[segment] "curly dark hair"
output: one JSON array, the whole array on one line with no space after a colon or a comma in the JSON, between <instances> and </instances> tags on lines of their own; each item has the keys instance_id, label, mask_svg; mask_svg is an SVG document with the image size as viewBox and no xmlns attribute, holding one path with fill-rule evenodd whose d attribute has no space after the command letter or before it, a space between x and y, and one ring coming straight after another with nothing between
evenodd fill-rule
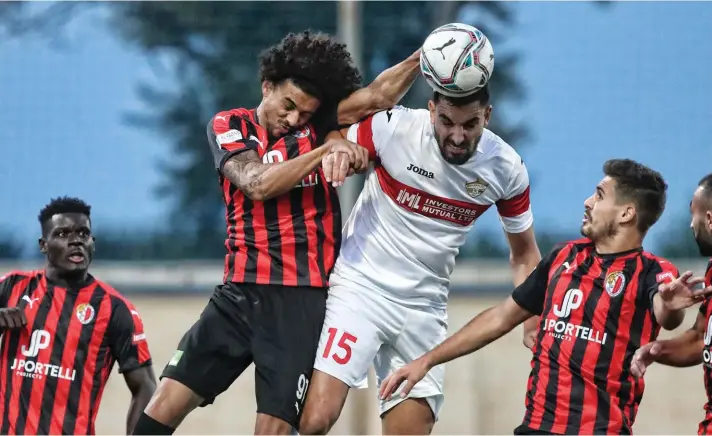
<instances>
[{"instance_id":1,"label":"curly dark hair","mask_svg":"<svg viewBox=\"0 0 712 436\"><path fill-rule=\"evenodd\" d=\"M91 212L91 206L79 198L65 196L52 199L38 214L38 220L43 227L55 214L75 213L83 214L90 218Z\"/></svg>"},{"instance_id":2,"label":"curly dark hair","mask_svg":"<svg viewBox=\"0 0 712 436\"><path fill-rule=\"evenodd\" d=\"M615 189L620 201L630 201L635 204L638 217L638 230L642 233L646 233L649 228L656 223L664 211L666 203L666 193L668 186L660 173L644 165L629 159L610 159L603 166L603 173L616 181Z\"/></svg>"},{"instance_id":3,"label":"curly dark hair","mask_svg":"<svg viewBox=\"0 0 712 436\"><path fill-rule=\"evenodd\" d=\"M339 42L328 34L307 30L299 34L290 33L277 44L263 51L260 56L260 80L278 84L289 78L302 90L320 100L322 107L333 108L342 100L361 87L362 78L349 53L345 44Z\"/></svg>"}]
</instances>

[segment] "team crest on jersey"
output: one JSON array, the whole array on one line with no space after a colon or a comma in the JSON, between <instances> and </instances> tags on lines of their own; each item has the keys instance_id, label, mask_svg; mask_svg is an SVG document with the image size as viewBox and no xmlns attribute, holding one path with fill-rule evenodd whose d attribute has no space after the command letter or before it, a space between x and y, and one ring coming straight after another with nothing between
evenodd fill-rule
<instances>
[{"instance_id":1,"label":"team crest on jersey","mask_svg":"<svg viewBox=\"0 0 712 436\"><path fill-rule=\"evenodd\" d=\"M626 282L625 276L622 271L619 271L608 274L605 280L605 287L606 291L611 297L615 297L621 293L624 290Z\"/></svg>"},{"instance_id":2,"label":"team crest on jersey","mask_svg":"<svg viewBox=\"0 0 712 436\"><path fill-rule=\"evenodd\" d=\"M95 309L89 304L84 303L77 306L77 307L75 312L78 320L85 325L92 321L95 316Z\"/></svg>"},{"instance_id":3,"label":"team crest on jersey","mask_svg":"<svg viewBox=\"0 0 712 436\"><path fill-rule=\"evenodd\" d=\"M293 136L297 138L303 138L309 136L311 132L308 126L305 126L304 128L300 130L293 133Z\"/></svg>"},{"instance_id":4,"label":"team crest on jersey","mask_svg":"<svg viewBox=\"0 0 712 436\"><path fill-rule=\"evenodd\" d=\"M479 177L475 181L466 183L465 185L467 192L471 197L475 198L479 196L484 193L487 188L490 185Z\"/></svg>"}]
</instances>

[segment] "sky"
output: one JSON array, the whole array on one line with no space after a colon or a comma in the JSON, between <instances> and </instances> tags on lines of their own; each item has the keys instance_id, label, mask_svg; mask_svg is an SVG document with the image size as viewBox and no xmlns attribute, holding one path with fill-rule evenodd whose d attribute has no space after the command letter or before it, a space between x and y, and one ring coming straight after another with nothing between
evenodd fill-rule
<instances>
[{"instance_id":1,"label":"sky","mask_svg":"<svg viewBox=\"0 0 712 436\"><path fill-rule=\"evenodd\" d=\"M511 3L517 19L503 43L492 41L496 53L521 52L523 56L518 72L527 93L526 103L499 108L510 117L526 122L532 137L518 146L532 176L532 199L536 228L575 231L579 228L584 201L602 176L601 167L606 158L625 157L638 160L662 172L669 184L668 208L657 226L650 233L646 248L655 248L673 225L687 219L689 198L699 178L712 171L712 17L712 2L616 2L605 8L579 2ZM50 197L68 194L82 197L93 205L95 226L153 225L168 207L155 199L153 189L160 179L156 167L157 160L169 158L169 144L154 132L126 124L125 115L146 110L136 95L137 84L170 84L170 71L155 66L161 64L122 42L109 29L100 10L75 18L60 43L35 36L0 41L0 206L0 226L11 230L21 239L34 244L38 230L35 215ZM485 215L475 228L492 229L499 225L493 211Z\"/></svg>"}]
</instances>

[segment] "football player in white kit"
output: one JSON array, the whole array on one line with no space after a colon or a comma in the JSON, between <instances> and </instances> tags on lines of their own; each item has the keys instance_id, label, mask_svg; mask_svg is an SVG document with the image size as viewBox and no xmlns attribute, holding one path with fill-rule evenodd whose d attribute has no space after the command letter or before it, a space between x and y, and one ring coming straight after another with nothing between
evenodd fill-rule
<instances>
[{"instance_id":1,"label":"football player in white kit","mask_svg":"<svg viewBox=\"0 0 712 436\"><path fill-rule=\"evenodd\" d=\"M390 373L435 347L446 338L449 277L455 265L455 257L477 219L491 206L496 206L510 246L510 258L515 287L523 282L541 258L534 236L528 173L522 160L512 147L486 128L490 118L489 90L485 87L472 95L456 100L435 93L426 110L397 107L371 116L348 128L346 138L366 148L375 164L344 228L340 254L331 277L325 321L299 430L300 434L326 434L338 419L350 388L366 387L368 370L374 363L379 384ZM444 367L436 367L414 388L406 399L398 397L380 403L383 434L430 434L443 403ZM331 172L325 159L325 174Z\"/></svg>"}]
</instances>

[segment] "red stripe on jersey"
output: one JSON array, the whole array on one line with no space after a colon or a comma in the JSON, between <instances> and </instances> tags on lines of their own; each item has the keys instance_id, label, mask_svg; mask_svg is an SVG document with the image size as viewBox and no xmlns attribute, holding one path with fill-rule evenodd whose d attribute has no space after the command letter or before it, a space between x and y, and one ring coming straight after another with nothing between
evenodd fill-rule
<instances>
[{"instance_id":1,"label":"red stripe on jersey","mask_svg":"<svg viewBox=\"0 0 712 436\"><path fill-rule=\"evenodd\" d=\"M258 283L266 283L270 281L270 270L271 266L268 242L268 232L266 226L265 219L264 202L257 201L253 201L253 207L251 212L252 218L252 228L254 232L255 247L257 251L256 274L256 279Z\"/></svg>"},{"instance_id":2,"label":"red stripe on jersey","mask_svg":"<svg viewBox=\"0 0 712 436\"><path fill-rule=\"evenodd\" d=\"M228 252L225 258L224 282L229 281L240 282L244 279L245 267L247 260L247 249L244 238L244 231L245 223L242 213L231 213L231 211L237 211L236 203L233 197L237 188L233 187L228 179L223 179L222 183L223 191L223 196L226 207L226 221L228 226L227 231L228 235L243 235L243 237L227 238L224 244ZM243 210L242 204L240 204L239 211Z\"/></svg>"},{"instance_id":3,"label":"red stripe on jersey","mask_svg":"<svg viewBox=\"0 0 712 436\"><path fill-rule=\"evenodd\" d=\"M495 203L500 216L510 218L519 216L529 210L530 206L530 188L528 185L523 192L509 199L500 200Z\"/></svg>"},{"instance_id":4,"label":"red stripe on jersey","mask_svg":"<svg viewBox=\"0 0 712 436\"><path fill-rule=\"evenodd\" d=\"M319 248L317 245L317 228L315 220L316 216L316 211L314 195L314 188L307 192L303 192L302 196L302 200L304 207L304 218L306 230L308 247L308 266L310 282L310 286L319 286L320 278L320 274L317 255Z\"/></svg>"},{"instance_id":5,"label":"red stripe on jersey","mask_svg":"<svg viewBox=\"0 0 712 436\"><path fill-rule=\"evenodd\" d=\"M335 230L340 232L341 229L335 229L334 214L340 214L340 207L335 211L335 206L339 205L337 194L330 189L328 185L323 185L324 195L327 200L326 208L323 217L323 227L325 240L323 246L324 265L334 265L339 242L334 237ZM328 199L333 196L336 202L333 202ZM331 271L326 271L328 275Z\"/></svg>"},{"instance_id":6,"label":"red stripe on jersey","mask_svg":"<svg viewBox=\"0 0 712 436\"><path fill-rule=\"evenodd\" d=\"M82 329L82 324L77 316L71 316L66 336L64 340L64 349L61 360L61 367L66 368L70 368L74 367L76 355ZM59 380L56 391L53 412L54 417L51 422L50 434L60 434L63 430L63 423L72 381L66 380ZM82 304L89 304L93 291L96 287L98 283L94 282L88 289L80 293L75 302L73 310L74 315L78 306ZM91 383L87 383L86 374L93 374L95 369L91 367L91 362L87 362L87 365L80 369L85 373L81 379L83 390L88 384L91 388ZM73 433L78 434L86 434L86 430L76 426ZM40 404L36 404L38 411ZM90 354L94 349L90 348Z\"/></svg>"},{"instance_id":7,"label":"red stripe on jersey","mask_svg":"<svg viewBox=\"0 0 712 436\"><path fill-rule=\"evenodd\" d=\"M489 205L484 205L451 199L431 194L400 182L392 177L381 164L377 164L375 169L382 191L401 207L412 212L428 217L447 221L464 226L470 225L489 208Z\"/></svg>"},{"instance_id":8,"label":"red stripe on jersey","mask_svg":"<svg viewBox=\"0 0 712 436\"><path fill-rule=\"evenodd\" d=\"M17 412L15 412L15 419L10 420L10 411L4 410L5 400L7 393L7 372L10 371L4 367L13 364L9 362L9 346L5 346L2 355L2 361L0 361L0 366L3 370L0 373L0 406L3 410L1 415L3 420L8 420L6 424L9 424L9 434L15 433L15 428ZM8 299L7 307L18 307L22 296L32 277L28 277L22 279L12 287L11 293ZM19 394L16 394L17 388L13 389L15 382L18 377L12 377L10 380L10 392L11 398L8 407L11 410L16 409L15 405ZM36 295L41 298L44 294L35 293L29 297L35 298ZM8 342L8 335L3 335L3 341Z\"/></svg>"},{"instance_id":9,"label":"red stripe on jersey","mask_svg":"<svg viewBox=\"0 0 712 436\"><path fill-rule=\"evenodd\" d=\"M94 429L95 419L101 400L101 392L103 392L106 378L102 378L96 379L97 368L96 366L98 353L106 335L112 310L111 298L107 294L102 300L96 312L94 330L93 330L85 363L85 376L82 380L83 384L79 401L79 411L85 411L85 413L78 413L74 431L75 434L94 434ZM94 383L98 381L100 385L98 388L100 391L95 404L91 404L91 399L92 391L97 388ZM86 411L93 410L93 414L91 417ZM98 322L101 320L107 320L104 322Z\"/></svg>"},{"instance_id":10,"label":"red stripe on jersey","mask_svg":"<svg viewBox=\"0 0 712 436\"><path fill-rule=\"evenodd\" d=\"M373 120L373 116L369 116L364 120L359 123L357 127L357 143L367 149L369 158L372 162L376 160L377 154L374 143L373 138L372 124Z\"/></svg>"},{"instance_id":11,"label":"red stripe on jersey","mask_svg":"<svg viewBox=\"0 0 712 436\"><path fill-rule=\"evenodd\" d=\"M556 407L556 413L554 419L554 428L567 428L571 407L571 391L573 387L573 376L572 372L564 369L559 371ZM583 308L586 303L587 289L593 286L594 279L602 274L601 263L595 262L577 287L583 290L584 295L580 304L580 309L572 312L568 321L568 325L580 326L584 324L585 312ZM582 364L582 371L588 371L592 373L595 369L595 363L601 344L591 340L587 345ZM576 340L561 340L559 344L560 349L559 360L559 367L564 368L573 357ZM586 394L593 396L589 399L595 402L597 398L595 386L590 383L584 383L584 404L591 404ZM609 340L601 330L591 328L589 332L591 337L598 339L604 342ZM595 422L595 410L584 408L582 416L582 423L591 418ZM574 268L586 260L587 252L579 252L576 257L573 264ZM563 301L564 293L559 297L556 293L553 301ZM596 312L604 305L607 312L608 307L599 301ZM560 285L556 291L564 288ZM564 292L569 290L568 284ZM584 370L585 365L591 367ZM593 362L593 367L587 364ZM586 434L586 430L581 432Z\"/></svg>"},{"instance_id":12,"label":"red stripe on jersey","mask_svg":"<svg viewBox=\"0 0 712 436\"><path fill-rule=\"evenodd\" d=\"M705 412L705 416L698 426L698 435L705 435L712 434L712 362L704 358L712 354L712 346L706 344L703 353L703 377L707 401L704 407ZM712 317L712 297L708 297L700 308L700 313L704 316L705 322L705 336L709 334L710 324L710 320ZM705 286L712 286L712 260L710 260L707 266L705 277Z\"/></svg>"},{"instance_id":13,"label":"red stripe on jersey","mask_svg":"<svg viewBox=\"0 0 712 436\"><path fill-rule=\"evenodd\" d=\"M37 430L42 410L42 404L47 377L41 377L33 381L32 386L32 392L29 407L27 411L26 425L24 433L29 434L34 434ZM52 296L51 306L47 314L44 324L43 329L51 332L56 330L61 314L61 310L54 310L62 307L67 296L66 292L55 292ZM50 345L40 350L36 357L36 362L42 362L51 361L51 356L54 350L55 344L51 343ZM56 416L53 409L53 415L51 420L52 424L63 419L63 413ZM28 325L33 325L36 317L39 311L34 311L34 317L32 322L28 319ZM68 365L61 365L60 370L73 367L73 361ZM50 431L50 434L57 434L61 433L61 428L55 432ZM32 338L39 330L32 330ZM71 384L71 381L64 380L59 379L59 385L63 380ZM21 394L19 387L16 393ZM52 338L52 342L58 339ZM18 418L14 416L13 421ZM42 301L38 299L38 303ZM16 377L21 380L22 378Z\"/></svg>"},{"instance_id":14,"label":"red stripe on jersey","mask_svg":"<svg viewBox=\"0 0 712 436\"><path fill-rule=\"evenodd\" d=\"M537 347L542 351L538 353L540 364L535 387L533 381L529 384L533 386L535 393L527 404L527 408L531 413L527 425L531 428L537 429L541 426L546 405L547 386L550 380L552 363L550 359L548 351L557 340L554 334L547 334L545 333ZM574 245L569 246L560 251L553 262L549 272L549 281L551 281L555 272L559 266L563 264L570 255ZM558 281L553 291L552 301L563 301L565 295L572 279L568 278L567 279ZM584 251L577 253L574 261L569 263L574 266L578 265L586 258L587 253ZM540 323L542 329L547 330L548 320L542 317Z\"/></svg>"}]
</instances>

